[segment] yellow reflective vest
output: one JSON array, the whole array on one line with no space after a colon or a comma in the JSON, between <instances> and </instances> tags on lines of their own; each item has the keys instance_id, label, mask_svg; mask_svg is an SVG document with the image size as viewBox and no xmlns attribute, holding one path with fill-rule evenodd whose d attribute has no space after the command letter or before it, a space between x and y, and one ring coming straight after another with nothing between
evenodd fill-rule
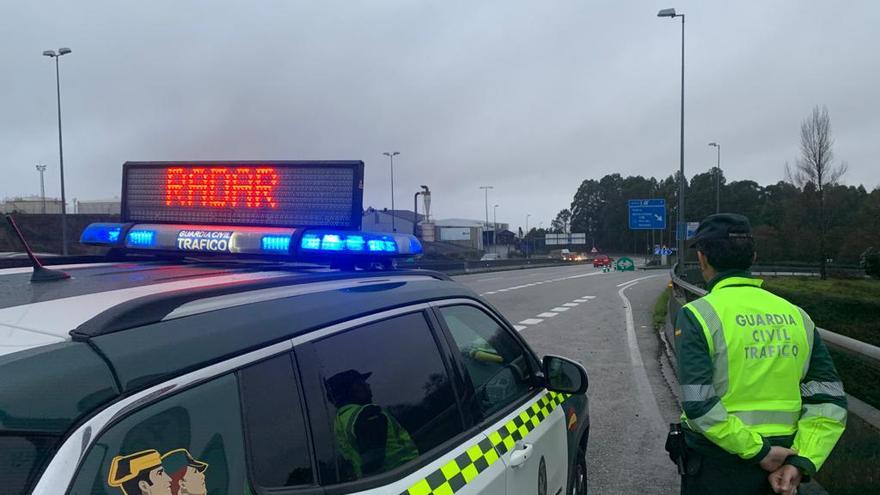
<instances>
[{"instance_id":1,"label":"yellow reflective vest","mask_svg":"<svg viewBox=\"0 0 880 495\"><path fill-rule=\"evenodd\" d=\"M760 461L770 449L770 439L788 438L799 455L788 462L813 475L825 461L844 430L846 419L846 401L844 391L829 355L810 317L800 308L761 288L762 281L751 277L745 272L721 274L713 283L709 294L686 305L677 316L675 333L683 407L682 420L691 431L701 435L725 451L756 462Z\"/></svg>"}]
</instances>

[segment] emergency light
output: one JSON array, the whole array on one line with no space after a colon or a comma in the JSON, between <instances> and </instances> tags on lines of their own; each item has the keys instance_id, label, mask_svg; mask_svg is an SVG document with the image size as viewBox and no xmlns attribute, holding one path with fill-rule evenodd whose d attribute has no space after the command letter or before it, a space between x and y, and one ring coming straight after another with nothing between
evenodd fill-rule
<instances>
[{"instance_id":1,"label":"emergency light","mask_svg":"<svg viewBox=\"0 0 880 495\"><path fill-rule=\"evenodd\" d=\"M407 234L359 232L362 208L363 162L285 162L170 162L166 163L126 162L123 171L122 223L92 223L82 233L80 243L134 251L157 251L175 253L277 256L300 259L347 257L369 260L420 254L423 248L415 237Z\"/></svg>"}]
</instances>

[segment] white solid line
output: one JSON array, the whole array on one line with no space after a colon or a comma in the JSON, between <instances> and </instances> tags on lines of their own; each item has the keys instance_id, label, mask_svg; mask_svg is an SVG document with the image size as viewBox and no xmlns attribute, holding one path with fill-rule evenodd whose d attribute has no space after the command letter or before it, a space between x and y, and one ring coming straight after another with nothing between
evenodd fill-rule
<instances>
[{"instance_id":1,"label":"white solid line","mask_svg":"<svg viewBox=\"0 0 880 495\"><path fill-rule=\"evenodd\" d=\"M494 291L489 291L491 292L487 292L480 295L489 295L496 294L496 292Z\"/></svg>"},{"instance_id":2,"label":"white solid line","mask_svg":"<svg viewBox=\"0 0 880 495\"><path fill-rule=\"evenodd\" d=\"M475 280L475 282L483 282L488 281L501 279L503 277L489 277L491 278L486 278Z\"/></svg>"},{"instance_id":3,"label":"white solid line","mask_svg":"<svg viewBox=\"0 0 880 495\"><path fill-rule=\"evenodd\" d=\"M637 396L641 404L643 410L647 414L655 429L662 431L664 425L655 396L649 381L639 348L635 332L633 315L631 305L629 299L625 296L624 291L632 285L620 288L618 293L624 304L627 333L627 341L629 349L631 362L638 391Z\"/></svg>"},{"instance_id":4,"label":"white solid line","mask_svg":"<svg viewBox=\"0 0 880 495\"><path fill-rule=\"evenodd\" d=\"M553 312L545 312L537 315L536 316L544 318L548 318L556 316L559 313Z\"/></svg>"},{"instance_id":5,"label":"white solid line","mask_svg":"<svg viewBox=\"0 0 880 495\"><path fill-rule=\"evenodd\" d=\"M572 308L564 307L554 307L556 308L552 308L551 311L558 312L562 312L567 311Z\"/></svg>"},{"instance_id":6,"label":"white solid line","mask_svg":"<svg viewBox=\"0 0 880 495\"><path fill-rule=\"evenodd\" d=\"M617 287L622 287L622 286L638 282L642 280L644 280L655 277L660 276L661 275L656 275L652 275L639 278L631 280L628 281L617 285Z\"/></svg>"},{"instance_id":7,"label":"white solid line","mask_svg":"<svg viewBox=\"0 0 880 495\"><path fill-rule=\"evenodd\" d=\"M561 306L571 307L575 307L579 305L579 303L578 303L568 302L570 303L565 303Z\"/></svg>"},{"instance_id":8,"label":"white solid line","mask_svg":"<svg viewBox=\"0 0 880 495\"><path fill-rule=\"evenodd\" d=\"M527 328L527 326L521 325L514 325L514 329L517 331L521 331Z\"/></svg>"},{"instance_id":9,"label":"white solid line","mask_svg":"<svg viewBox=\"0 0 880 495\"><path fill-rule=\"evenodd\" d=\"M529 319L523 320L519 322L520 324L525 325L535 325L540 323L544 320L537 318L531 318Z\"/></svg>"}]
</instances>

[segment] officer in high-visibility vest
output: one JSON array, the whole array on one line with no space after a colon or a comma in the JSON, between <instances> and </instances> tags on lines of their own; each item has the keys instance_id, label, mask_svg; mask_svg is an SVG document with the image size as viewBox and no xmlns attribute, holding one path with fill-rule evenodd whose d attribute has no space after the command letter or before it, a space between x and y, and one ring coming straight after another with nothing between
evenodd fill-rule
<instances>
[{"instance_id":1,"label":"officer in high-visibility vest","mask_svg":"<svg viewBox=\"0 0 880 495\"><path fill-rule=\"evenodd\" d=\"M675 335L683 408L681 432L684 439L681 494L733 494L796 493L798 485L820 470L844 430L847 416L845 392L827 349L809 316L801 308L761 288L763 281L752 277L748 271L755 258L755 247L748 218L734 214L714 214L701 221L693 241L709 294L682 307L676 318Z\"/></svg>"},{"instance_id":2,"label":"officer in high-visibility vest","mask_svg":"<svg viewBox=\"0 0 880 495\"><path fill-rule=\"evenodd\" d=\"M361 373L355 370L345 370L327 379L326 384L331 400L337 408L337 414L334 429L337 445L343 457L350 462L352 470L351 476L342 475L347 478L358 479L365 475L385 472L418 457L419 451L409 434L396 418L372 402L372 390L367 380L373 373Z\"/></svg>"}]
</instances>

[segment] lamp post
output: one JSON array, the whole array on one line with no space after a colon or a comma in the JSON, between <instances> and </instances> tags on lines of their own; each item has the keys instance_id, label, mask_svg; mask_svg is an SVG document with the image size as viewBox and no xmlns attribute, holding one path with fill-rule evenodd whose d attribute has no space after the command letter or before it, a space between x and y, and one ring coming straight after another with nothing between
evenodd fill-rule
<instances>
[{"instance_id":1,"label":"lamp post","mask_svg":"<svg viewBox=\"0 0 880 495\"><path fill-rule=\"evenodd\" d=\"M400 153L396 151L392 152L383 152L383 155L388 156L390 160L390 168L391 190L391 207L392 229L393 232L396 232L394 197L394 189L393 166L393 157L399 155Z\"/></svg>"},{"instance_id":2,"label":"lamp post","mask_svg":"<svg viewBox=\"0 0 880 495\"><path fill-rule=\"evenodd\" d=\"M493 207L493 230L496 234L497 236L497 208L500 206L496 203Z\"/></svg>"},{"instance_id":3,"label":"lamp post","mask_svg":"<svg viewBox=\"0 0 880 495\"><path fill-rule=\"evenodd\" d=\"M532 215L527 213L526 218L526 229L524 237L524 239L526 243L526 257L528 257L529 253L528 237L529 231L529 217Z\"/></svg>"},{"instance_id":4,"label":"lamp post","mask_svg":"<svg viewBox=\"0 0 880 495\"><path fill-rule=\"evenodd\" d=\"M59 58L64 55L71 53L69 48L64 47L58 49L57 53L53 50L47 50L43 52L43 55L54 59L56 67L56 83L57 105L58 129L59 151L60 178L61 182L61 203L62 241L62 255L68 255L67 242L66 201L65 191L63 161L62 127L61 118L60 76L59 67Z\"/></svg>"},{"instance_id":5,"label":"lamp post","mask_svg":"<svg viewBox=\"0 0 880 495\"><path fill-rule=\"evenodd\" d=\"M38 164L35 166L40 175L40 183L41 201L42 205L41 206L42 214L46 214L46 202L44 182L44 173L47 169L46 165L42 164Z\"/></svg>"},{"instance_id":6,"label":"lamp post","mask_svg":"<svg viewBox=\"0 0 880 495\"><path fill-rule=\"evenodd\" d=\"M480 189L484 190L485 194L485 218L486 224L485 222L486 230L485 228L486 234L486 240L488 241L489 222L488 219L488 191L494 187L492 186L479 186Z\"/></svg>"},{"instance_id":7,"label":"lamp post","mask_svg":"<svg viewBox=\"0 0 880 495\"><path fill-rule=\"evenodd\" d=\"M683 263L685 258L685 251L684 247L687 230L685 223L684 209L685 205L684 197L685 193L684 158L684 75L685 47L685 33L684 29L685 19L685 14L676 13L675 8L669 8L658 11L657 17L667 17L673 19L677 17L681 17L681 88L680 111L680 155L679 200L677 230L682 230L677 237L677 254L680 268Z\"/></svg>"},{"instance_id":8,"label":"lamp post","mask_svg":"<svg viewBox=\"0 0 880 495\"><path fill-rule=\"evenodd\" d=\"M707 146L715 147L717 151L717 163L715 177L716 175L716 214L720 212L720 178L721 174L720 163L720 151L721 145L715 142L711 142Z\"/></svg>"}]
</instances>

